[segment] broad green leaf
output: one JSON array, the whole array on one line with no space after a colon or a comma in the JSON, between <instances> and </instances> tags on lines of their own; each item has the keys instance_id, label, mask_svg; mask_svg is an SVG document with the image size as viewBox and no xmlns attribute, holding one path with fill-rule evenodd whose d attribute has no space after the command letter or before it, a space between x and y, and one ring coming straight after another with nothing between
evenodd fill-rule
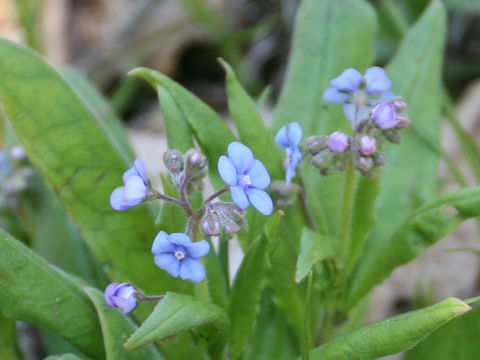
<instances>
[{"instance_id":1,"label":"broad green leaf","mask_svg":"<svg viewBox=\"0 0 480 360\"><path fill-rule=\"evenodd\" d=\"M377 196L380 190L380 185L378 177L373 178L363 177L358 178L353 209L351 230L348 247L347 271L350 271L352 267L358 259L362 251L369 233L376 220L375 208Z\"/></svg>"},{"instance_id":2,"label":"broad green leaf","mask_svg":"<svg viewBox=\"0 0 480 360\"><path fill-rule=\"evenodd\" d=\"M437 304L420 310L401 315L376 323L361 328L331 341L311 351L310 360L370 359L397 353L411 348L433 331L447 322L471 309L468 305L455 298L448 298Z\"/></svg>"},{"instance_id":3,"label":"broad green leaf","mask_svg":"<svg viewBox=\"0 0 480 360\"><path fill-rule=\"evenodd\" d=\"M117 149L123 153L123 156L131 161L134 159L134 154L129 142L126 132L121 121L116 114L110 104L103 96L82 74L71 68L63 68L59 70L60 74L67 82L77 95L96 117L99 121L107 130L117 144Z\"/></svg>"},{"instance_id":4,"label":"broad green leaf","mask_svg":"<svg viewBox=\"0 0 480 360\"><path fill-rule=\"evenodd\" d=\"M406 360L468 360L480 358L480 348L477 341L480 337L480 307L477 306L471 311L460 318L455 319L436 331L406 354Z\"/></svg>"},{"instance_id":5,"label":"broad green leaf","mask_svg":"<svg viewBox=\"0 0 480 360\"><path fill-rule=\"evenodd\" d=\"M274 119L274 127L278 128L293 121L298 121L307 136L320 132L334 130L343 123L349 125L343 117L332 118L329 111L332 107L337 110L337 116L341 113L340 105L336 104L326 104L321 98L325 89L329 87L329 81L338 75L348 67L355 67L362 70L370 64L373 59L373 42L376 24L374 11L367 2L356 0L305 0L301 4L297 14L292 47L285 83L280 96Z\"/></svg>"},{"instance_id":6,"label":"broad green leaf","mask_svg":"<svg viewBox=\"0 0 480 360\"><path fill-rule=\"evenodd\" d=\"M120 360L124 359L133 360L137 360L149 359L147 360L163 359L153 345L149 345L138 350L127 351L123 346L124 343L133 332L137 330L136 324L127 316L123 314L119 309L110 307L105 303L104 294L98 290L90 287L84 287L83 290L91 300L95 307L100 321L105 346L106 360Z\"/></svg>"},{"instance_id":7,"label":"broad green leaf","mask_svg":"<svg viewBox=\"0 0 480 360\"><path fill-rule=\"evenodd\" d=\"M146 345L156 340L162 340L198 326L210 323L215 323L220 331L225 331L227 326L227 318L223 309L209 302L197 300L190 296L169 292L167 293L163 300L159 302L152 313L132 335L124 345L127 350L132 350Z\"/></svg>"},{"instance_id":8,"label":"broad green leaf","mask_svg":"<svg viewBox=\"0 0 480 360\"><path fill-rule=\"evenodd\" d=\"M230 349L233 358L236 358L242 353L245 343L254 330L256 318L259 311L259 304L260 298L265 282L266 272L269 265L269 242L270 238L264 233L250 245L247 250L235 278L230 295L230 301L228 305L228 314L230 321ZM284 213L278 212L268 220L272 222L278 226L278 221ZM270 232L276 231L271 228Z\"/></svg>"},{"instance_id":9,"label":"broad green leaf","mask_svg":"<svg viewBox=\"0 0 480 360\"><path fill-rule=\"evenodd\" d=\"M260 310L256 325L255 331L250 342L246 344L244 355L243 359L263 359L292 360L299 352L299 347L297 343L295 334L286 321L283 313L273 305L270 292L264 290L260 303Z\"/></svg>"},{"instance_id":10,"label":"broad green leaf","mask_svg":"<svg viewBox=\"0 0 480 360\"><path fill-rule=\"evenodd\" d=\"M151 293L177 287L178 282L154 265L150 249L155 233L154 224L148 208L143 206L121 212L113 210L109 203L109 195L115 187L122 185L122 173L132 165L121 150L121 146L106 126L94 115L71 87L38 55L25 48L5 40L0 40L0 99L19 139L26 149L30 159L40 171L48 183L60 196L68 213L81 232L85 241L99 261L108 264L108 272L116 281L128 280Z\"/></svg>"},{"instance_id":11,"label":"broad green leaf","mask_svg":"<svg viewBox=\"0 0 480 360\"><path fill-rule=\"evenodd\" d=\"M169 149L176 149L185 152L194 147L191 130L187 120L168 91L161 86L156 86L160 104L164 117L167 133L167 141Z\"/></svg>"},{"instance_id":12,"label":"broad green leaf","mask_svg":"<svg viewBox=\"0 0 480 360\"><path fill-rule=\"evenodd\" d=\"M16 321L11 319L6 318L2 316L0 311L0 359L5 360L17 360L21 359L19 350L17 345L16 332Z\"/></svg>"},{"instance_id":13,"label":"broad green leaf","mask_svg":"<svg viewBox=\"0 0 480 360\"><path fill-rule=\"evenodd\" d=\"M296 268L295 281L300 282L310 271L315 263L325 259L333 257L335 254L335 248L330 239L308 228L303 228L300 243L300 252L299 254Z\"/></svg>"},{"instance_id":14,"label":"broad green leaf","mask_svg":"<svg viewBox=\"0 0 480 360\"><path fill-rule=\"evenodd\" d=\"M445 30L445 11L441 3L434 0L419 20L407 33L396 55L387 69L392 81L392 91L406 99L409 106L409 113L415 126L403 130L403 139L401 145L384 146L389 160L387 165L381 170L380 179L383 189L378 198L376 211L377 215L377 222L359 259L359 264L353 272L353 282L357 287L359 282L367 279L359 280L359 275L367 270L371 273L375 272L378 278L387 275L379 269L376 259L393 240L392 236L398 229L398 225L403 223L419 205L432 198L437 191L437 175L438 155L423 138L428 138L438 144L440 125L440 105L441 95L440 76ZM422 133L423 137L419 136L418 132ZM408 248L409 244L403 245Z\"/></svg>"},{"instance_id":15,"label":"broad green leaf","mask_svg":"<svg viewBox=\"0 0 480 360\"><path fill-rule=\"evenodd\" d=\"M56 332L84 353L95 358L100 358L104 357L101 336L101 332L96 313L88 298L81 289L79 284L71 277L50 265L44 260L11 236L0 230L0 284L0 291L2 295L0 302L0 309L6 317L37 324L45 325Z\"/></svg>"},{"instance_id":16,"label":"broad green leaf","mask_svg":"<svg viewBox=\"0 0 480 360\"><path fill-rule=\"evenodd\" d=\"M266 165L272 178L278 178L283 177L283 172L281 167L282 161L281 150L276 146L272 132L265 124L259 112L255 103L239 82L233 70L228 63L221 59L219 60L226 73L226 85L228 97L228 104L231 115L235 123L241 142L251 148L256 157Z\"/></svg>"},{"instance_id":17,"label":"broad green leaf","mask_svg":"<svg viewBox=\"0 0 480 360\"><path fill-rule=\"evenodd\" d=\"M168 77L158 72L144 68L137 68L129 72L130 75L134 75L142 77L148 81L155 88L162 87L169 93L188 122L198 143L207 157L209 162L209 169L214 186L220 187L225 184L220 180L217 169L217 163L218 159L222 154L226 154L228 144L236 138L221 117L207 105L190 92Z\"/></svg>"},{"instance_id":18,"label":"broad green leaf","mask_svg":"<svg viewBox=\"0 0 480 360\"><path fill-rule=\"evenodd\" d=\"M402 225L393 236L390 242L372 259L373 263L371 267L361 267L355 274L349 287L348 300L348 308L353 305L374 286L380 283L397 267L419 256L426 248L450 233L464 220L480 216L480 187L471 187L463 189L445 192L436 199L427 203L414 212Z\"/></svg>"}]
</instances>

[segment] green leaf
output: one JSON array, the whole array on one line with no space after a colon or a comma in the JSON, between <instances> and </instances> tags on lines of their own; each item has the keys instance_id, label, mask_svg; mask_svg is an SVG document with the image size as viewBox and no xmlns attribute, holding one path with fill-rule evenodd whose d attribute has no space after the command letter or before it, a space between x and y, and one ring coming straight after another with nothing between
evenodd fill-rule
<instances>
[{"instance_id":1,"label":"green leaf","mask_svg":"<svg viewBox=\"0 0 480 360\"><path fill-rule=\"evenodd\" d=\"M480 358L480 348L477 342L480 337L480 307L477 306L471 311L460 318L455 319L436 331L406 354L406 360L468 360Z\"/></svg>"},{"instance_id":2,"label":"green leaf","mask_svg":"<svg viewBox=\"0 0 480 360\"><path fill-rule=\"evenodd\" d=\"M362 69L368 66L373 59L373 42L376 24L374 11L367 2L355 0L305 0L301 4L297 14L292 47L285 83L280 96L274 119L275 129L294 121L299 122L307 136L317 133L337 129L343 122L347 127L348 123L341 114L341 107L336 104L326 104L321 98L325 89L329 87L329 81L338 75L348 67L354 67ZM340 117L333 119L329 114L332 107Z\"/></svg>"},{"instance_id":3,"label":"green leaf","mask_svg":"<svg viewBox=\"0 0 480 360\"><path fill-rule=\"evenodd\" d=\"M468 305L455 298L448 298L437 304L420 310L408 313L366 326L331 341L315 349L310 352L310 360L316 360L370 359L397 353L411 348L433 331L454 318L470 310Z\"/></svg>"},{"instance_id":4,"label":"green leaf","mask_svg":"<svg viewBox=\"0 0 480 360\"><path fill-rule=\"evenodd\" d=\"M397 267L419 256L425 249L451 232L462 222L469 218L480 216L480 187L471 187L458 190L445 192L436 199L422 206L411 215L394 235L388 245L372 259L374 265L370 267L361 267L355 274L349 287L348 300L348 307L350 307L374 286L380 283Z\"/></svg>"},{"instance_id":5,"label":"green leaf","mask_svg":"<svg viewBox=\"0 0 480 360\"><path fill-rule=\"evenodd\" d=\"M142 77L148 81L154 88L163 87L172 97L183 115L189 123L194 135L203 151L207 157L209 162L209 169L214 186L220 187L224 184L219 177L217 169L217 163L218 159L221 155L226 153L228 144L236 138L221 117L213 110L189 91L168 77L158 72L144 68L137 68L129 72L129 75L134 75Z\"/></svg>"},{"instance_id":6,"label":"green leaf","mask_svg":"<svg viewBox=\"0 0 480 360\"><path fill-rule=\"evenodd\" d=\"M226 308L228 303L228 282L229 280L224 273L219 258L214 250L213 245L211 241L209 241L210 245L210 250L208 254L203 258L204 260L209 297L213 303L223 308ZM229 241L227 240L219 240L222 241Z\"/></svg>"},{"instance_id":7,"label":"green leaf","mask_svg":"<svg viewBox=\"0 0 480 360\"><path fill-rule=\"evenodd\" d=\"M376 212L377 222L368 240L353 276L352 282L357 286L359 282L359 274L364 273L367 268L370 273L376 272L376 277L384 278L386 274L381 272L376 261L378 257L393 240L393 235L398 229L398 225L403 223L419 205L430 199L436 194L438 155L424 139L426 137L435 143L439 142L441 93L440 76L445 30L445 11L441 3L434 0L419 20L407 33L396 55L387 69L392 81L393 92L406 98L413 126L404 130L402 144L384 147L389 160L379 175L383 190L378 196Z\"/></svg>"},{"instance_id":8,"label":"green leaf","mask_svg":"<svg viewBox=\"0 0 480 360\"><path fill-rule=\"evenodd\" d=\"M17 345L16 332L16 321L3 317L0 312L0 359L5 360L17 360L21 359L19 350Z\"/></svg>"},{"instance_id":9,"label":"green leaf","mask_svg":"<svg viewBox=\"0 0 480 360\"><path fill-rule=\"evenodd\" d=\"M63 68L59 70L60 74L67 82L77 95L107 130L114 140L116 144L116 148L123 153L123 157L133 162L134 154L129 142L127 135L121 120L114 111L111 105L95 87L81 74L77 71L71 68Z\"/></svg>"},{"instance_id":10,"label":"green leaf","mask_svg":"<svg viewBox=\"0 0 480 360\"><path fill-rule=\"evenodd\" d=\"M480 3L476 0L444 0L446 6L450 9L456 11L464 12L470 14L480 14Z\"/></svg>"},{"instance_id":11,"label":"green leaf","mask_svg":"<svg viewBox=\"0 0 480 360\"><path fill-rule=\"evenodd\" d=\"M295 281L300 282L310 271L314 264L322 260L333 257L335 254L335 247L331 240L325 236L308 228L303 228L300 243L300 251L297 262L295 278Z\"/></svg>"},{"instance_id":12,"label":"green leaf","mask_svg":"<svg viewBox=\"0 0 480 360\"><path fill-rule=\"evenodd\" d=\"M228 307L228 314L230 321L230 350L234 359L238 357L242 352L247 340L254 330L256 318L259 311L259 303L261 294L265 284L266 271L269 265L268 246L271 238L264 234L256 239L248 248L237 273L230 294L230 301ZM274 224L273 227L269 223L269 235L272 236L283 213L278 211L267 221Z\"/></svg>"},{"instance_id":13,"label":"green leaf","mask_svg":"<svg viewBox=\"0 0 480 360\"><path fill-rule=\"evenodd\" d=\"M26 149L31 161L39 169L49 185L60 195L67 211L80 230L86 242L99 261L109 264L108 272L117 281L129 280L150 293L160 292L177 287L178 282L154 265L149 249L155 235L154 223L148 208L143 206L125 211L114 211L109 204L109 195L113 189L121 185L122 173L132 165L114 136L101 120L97 119L86 104L79 98L74 90L38 55L25 48L5 40L0 40L0 99L19 139Z\"/></svg>"},{"instance_id":14,"label":"green leaf","mask_svg":"<svg viewBox=\"0 0 480 360\"><path fill-rule=\"evenodd\" d=\"M137 326L130 318L123 314L119 309L110 307L105 303L104 294L96 289L89 287L82 288L94 305L97 311L102 329L103 339L105 346L106 360L119 360L126 359L130 360L155 359L162 359L162 357L153 345L149 345L138 350L129 351L124 348L123 344L133 332L137 330Z\"/></svg>"},{"instance_id":15,"label":"green leaf","mask_svg":"<svg viewBox=\"0 0 480 360\"><path fill-rule=\"evenodd\" d=\"M244 89L237 79L236 75L228 63L221 59L219 60L226 73L226 85L228 97L228 104L231 115L235 123L239 136L241 142L248 146L252 150L256 157L266 165L272 178L279 178L283 176L283 171L281 167L282 161L282 153L275 143L273 134L265 124L257 108L257 105Z\"/></svg>"},{"instance_id":16,"label":"green leaf","mask_svg":"<svg viewBox=\"0 0 480 360\"><path fill-rule=\"evenodd\" d=\"M81 289L79 284L71 277L55 268L11 236L0 230L0 283L0 291L2 295L0 302L0 310L8 317L32 323L45 325L56 332L84 353L95 358L103 358L104 354L101 339L101 332L96 314L88 298Z\"/></svg>"},{"instance_id":17,"label":"green leaf","mask_svg":"<svg viewBox=\"0 0 480 360\"><path fill-rule=\"evenodd\" d=\"M152 313L132 335L124 345L127 350L132 350L146 345L156 340L162 340L198 326L210 323L215 323L218 327L220 331L224 331L227 325L227 318L223 309L209 302L197 300L190 296L169 292L167 292L165 298L159 302Z\"/></svg>"},{"instance_id":18,"label":"green leaf","mask_svg":"<svg viewBox=\"0 0 480 360\"><path fill-rule=\"evenodd\" d=\"M156 86L160 104L164 117L167 133L167 141L169 149L176 149L185 152L194 147L191 130L187 120L168 91L161 86Z\"/></svg>"}]
</instances>

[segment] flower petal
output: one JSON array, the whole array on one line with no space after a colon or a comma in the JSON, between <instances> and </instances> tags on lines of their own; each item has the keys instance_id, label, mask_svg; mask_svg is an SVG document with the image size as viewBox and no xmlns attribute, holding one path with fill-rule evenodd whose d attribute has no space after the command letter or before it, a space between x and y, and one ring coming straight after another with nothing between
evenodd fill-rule
<instances>
[{"instance_id":1,"label":"flower petal","mask_svg":"<svg viewBox=\"0 0 480 360\"><path fill-rule=\"evenodd\" d=\"M245 174L246 171L250 169L253 164L254 157L252 152L250 148L243 144L239 142L233 142L228 145L228 156L231 161L237 170L237 174Z\"/></svg>"},{"instance_id":2,"label":"flower petal","mask_svg":"<svg viewBox=\"0 0 480 360\"><path fill-rule=\"evenodd\" d=\"M145 163L144 162L141 158L137 158L134 162L134 167L137 173L137 175L141 177L145 184L147 184L147 180Z\"/></svg>"},{"instance_id":3,"label":"flower petal","mask_svg":"<svg viewBox=\"0 0 480 360\"><path fill-rule=\"evenodd\" d=\"M365 75L366 83L366 87L365 89L367 93L380 93L389 89L391 85L391 81L383 68L376 66L367 69Z\"/></svg>"},{"instance_id":4,"label":"flower petal","mask_svg":"<svg viewBox=\"0 0 480 360\"><path fill-rule=\"evenodd\" d=\"M119 211L124 210L129 208L132 207L124 203L124 192L125 188L124 186L114 189L110 197L110 203L113 209L114 209Z\"/></svg>"},{"instance_id":5,"label":"flower petal","mask_svg":"<svg viewBox=\"0 0 480 360\"><path fill-rule=\"evenodd\" d=\"M267 170L263 164L263 163L256 159L255 159L251 168L246 174L250 176L251 186L256 187L262 189L266 188L270 183L270 176Z\"/></svg>"},{"instance_id":6,"label":"flower petal","mask_svg":"<svg viewBox=\"0 0 480 360\"><path fill-rule=\"evenodd\" d=\"M220 156L217 167L221 177L227 184L231 185L235 185L237 182L237 170L233 163L232 163L228 157L224 156Z\"/></svg>"},{"instance_id":7,"label":"flower petal","mask_svg":"<svg viewBox=\"0 0 480 360\"><path fill-rule=\"evenodd\" d=\"M243 188L238 186L231 186L230 189L231 194L233 202L241 209L243 210L247 208L249 204L248 198L247 197Z\"/></svg>"},{"instance_id":8,"label":"flower petal","mask_svg":"<svg viewBox=\"0 0 480 360\"><path fill-rule=\"evenodd\" d=\"M284 149L288 148L290 145L289 140L287 134L287 126L283 126L277 133L275 137L276 145L283 149Z\"/></svg>"},{"instance_id":9,"label":"flower petal","mask_svg":"<svg viewBox=\"0 0 480 360\"><path fill-rule=\"evenodd\" d=\"M287 125L287 135L289 142L291 148L297 148L301 140L303 131L299 123L297 122L293 122Z\"/></svg>"},{"instance_id":10,"label":"flower petal","mask_svg":"<svg viewBox=\"0 0 480 360\"><path fill-rule=\"evenodd\" d=\"M148 194L148 187L144 183L142 177L135 175L130 177L127 181L125 185L124 195L124 199L128 202L136 202L140 203Z\"/></svg>"},{"instance_id":11,"label":"flower petal","mask_svg":"<svg viewBox=\"0 0 480 360\"><path fill-rule=\"evenodd\" d=\"M273 210L273 204L272 200L269 195L265 191L254 188L249 188L245 191L251 204L260 212L265 215L270 215Z\"/></svg>"},{"instance_id":12,"label":"flower petal","mask_svg":"<svg viewBox=\"0 0 480 360\"><path fill-rule=\"evenodd\" d=\"M327 88L323 94L322 98L327 101L329 101L342 104L347 102L351 97L351 95L344 93L341 92L334 88Z\"/></svg>"},{"instance_id":13,"label":"flower petal","mask_svg":"<svg viewBox=\"0 0 480 360\"><path fill-rule=\"evenodd\" d=\"M115 307L115 302L114 304L111 298L115 294L116 290L119 285L119 283L113 282L114 283L110 283L106 288L104 292L105 301L107 304L108 305L112 307Z\"/></svg>"},{"instance_id":14,"label":"flower petal","mask_svg":"<svg viewBox=\"0 0 480 360\"><path fill-rule=\"evenodd\" d=\"M178 276L180 267L180 263L173 254L169 253L159 253L161 254L155 255L154 260L155 264L162 269L168 271L173 277L177 277Z\"/></svg>"},{"instance_id":15,"label":"flower petal","mask_svg":"<svg viewBox=\"0 0 480 360\"><path fill-rule=\"evenodd\" d=\"M201 261L197 259L186 257L181 263L180 267L180 271L179 273L181 278L185 280L191 280L194 282L198 282L202 281L205 277L205 270L203 265Z\"/></svg>"},{"instance_id":16,"label":"flower petal","mask_svg":"<svg viewBox=\"0 0 480 360\"><path fill-rule=\"evenodd\" d=\"M199 258L204 256L207 255L210 249L210 246L207 240L201 240L200 241L194 242L190 245L187 247L189 256L193 258Z\"/></svg>"},{"instance_id":17,"label":"flower petal","mask_svg":"<svg viewBox=\"0 0 480 360\"><path fill-rule=\"evenodd\" d=\"M160 231L156 236L152 245L151 251L153 254L168 253L173 253L175 250L175 246L168 241L168 235L165 231Z\"/></svg>"},{"instance_id":18,"label":"flower petal","mask_svg":"<svg viewBox=\"0 0 480 360\"><path fill-rule=\"evenodd\" d=\"M186 247L190 246L192 243L191 239L186 234L182 233L173 233L168 236L168 241L175 245Z\"/></svg>"},{"instance_id":19,"label":"flower petal","mask_svg":"<svg viewBox=\"0 0 480 360\"><path fill-rule=\"evenodd\" d=\"M353 68L348 68L339 76L330 81L331 85L332 85L339 90L354 92L358 90L363 79L362 74L357 70Z\"/></svg>"}]
</instances>

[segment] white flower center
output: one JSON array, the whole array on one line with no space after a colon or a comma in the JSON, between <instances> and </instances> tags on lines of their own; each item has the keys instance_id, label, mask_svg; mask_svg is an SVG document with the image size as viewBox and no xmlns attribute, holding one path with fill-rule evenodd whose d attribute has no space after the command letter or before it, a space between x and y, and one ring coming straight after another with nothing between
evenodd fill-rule
<instances>
[{"instance_id":1,"label":"white flower center","mask_svg":"<svg viewBox=\"0 0 480 360\"><path fill-rule=\"evenodd\" d=\"M174 254L177 260L181 260L185 258L185 256L184 252L176 250Z\"/></svg>"},{"instance_id":2,"label":"white flower center","mask_svg":"<svg viewBox=\"0 0 480 360\"><path fill-rule=\"evenodd\" d=\"M251 179L249 175L241 175L239 180L241 184L247 186L251 185Z\"/></svg>"}]
</instances>

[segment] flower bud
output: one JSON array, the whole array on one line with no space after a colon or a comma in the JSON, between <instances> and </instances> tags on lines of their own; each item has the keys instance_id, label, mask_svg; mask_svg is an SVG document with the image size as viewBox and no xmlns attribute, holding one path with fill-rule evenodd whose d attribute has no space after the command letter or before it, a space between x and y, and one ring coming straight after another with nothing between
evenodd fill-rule
<instances>
[{"instance_id":1,"label":"flower bud","mask_svg":"<svg viewBox=\"0 0 480 360\"><path fill-rule=\"evenodd\" d=\"M361 137L358 144L358 148L359 152L363 155L368 156L375 152L377 147L377 143L376 139L366 135Z\"/></svg>"},{"instance_id":2,"label":"flower bud","mask_svg":"<svg viewBox=\"0 0 480 360\"><path fill-rule=\"evenodd\" d=\"M313 166L319 169L323 169L328 168L333 155L331 151L325 150L313 156L312 157L310 161Z\"/></svg>"},{"instance_id":3,"label":"flower bud","mask_svg":"<svg viewBox=\"0 0 480 360\"><path fill-rule=\"evenodd\" d=\"M10 154L13 160L18 161L20 161L26 158L27 155L24 147L20 145L16 145L18 146L15 146L11 149Z\"/></svg>"},{"instance_id":4,"label":"flower bud","mask_svg":"<svg viewBox=\"0 0 480 360\"><path fill-rule=\"evenodd\" d=\"M372 159L368 157L360 156L356 156L354 160L354 164L356 168L363 172L367 172L368 171L372 168L374 164Z\"/></svg>"},{"instance_id":5,"label":"flower bud","mask_svg":"<svg viewBox=\"0 0 480 360\"><path fill-rule=\"evenodd\" d=\"M293 184L288 185L285 181L274 181L271 185L272 194L276 204L283 207L293 205L297 196L299 192L299 188L297 185Z\"/></svg>"},{"instance_id":6,"label":"flower bud","mask_svg":"<svg viewBox=\"0 0 480 360\"><path fill-rule=\"evenodd\" d=\"M206 166L206 158L201 152L196 149L189 149L185 156L185 167L190 173L190 171L194 171L203 170Z\"/></svg>"},{"instance_id":7,"label":"flower bud","mask_svg":"<svg viewBox=\"0 0 480 360\"><path fill-rule=\"evenodd\" d=\"M395 106L388 102L380 102L373 110L371 116L374 123L378 128L383 129L390 129L395 127L398 122L396 118L396 113Z\"/></svg>"},{"instance_id":8,"label":"flower bud","mask_svg":"<svg viewBox=\"0 0 480 360\"><path fill-rule=\"evenodd\" d=\"M386 155L378 151L372 155L372 159L374 163L375 166L384 166L387 162L388 161Z\"/></svg>"},{"instance_id":9,"label":"flower bud","mask_svg":"<svg viewBox=\"0 0 480 360\"><path fill-rule=\"evenodd\" d=\"M163 157L164 163L168 171L172 173L173 174L177 174L182 171L184 167L183 158L183 154L178 150L172 149L174 150L168 150L164 153Z\"/></svg>"},{"instance_id":10,"label":"flower bud","mask_svg":"<svg viewBox=\"0 0 480 360\"><path fill-rule=\"evenodd\" d=\"M216 202L214 203L207 203L205 210L205 214L202 220L202 229L204 234L208 236L218 236L222 234L232 235L238 232L246 230L247 224L245 217L246 212L237 207L234 203L220 202Z\"/></svg>"},{"instance_id":11,"label":"flower bud","mask_svg":"<svg viewBox=\"0 0 480 360\"><path fill-rule=\"evenodd\" d=\"M328 136L319 135L315 135L308 138L307 138L306 142L307 150L313 155L318 153L324 150L328 147Z\"/></svg>"},{"instance_id":12,"label":"flower bud","mask_svg":"<svg viewBox=\"0 0 480 360\"><path fill-rule=\"evenodd\" d=\"M348 135L343 132L339 131L338 131L331 134L328 139L328 146L330 150L337 153L341 153L346 151L348 149L349 145L349 139Z\"/></svg>"},{"instance_id":13,"label":"flower bud","mask_svg":"<svg viewBox=\"0 0 480 360\"><path fill-rule=\"evenodd\" d=\"M120 308L124 314L126 314L134 310L137 304L137 300L135 296L137 289L132 285L128 283L117 283L115 282L108 285L104 292L105 300L108 306Z\"/></svg>"},{"instance_id":14,"label":"flower bud","mask_svg":"<svg viewBox=\"0 0 480 360\"><path fill-rule=\"evenodd\" d=\"M394 143L399 144L401 141L401 134L396 130L392 129L390 130L384 131L383 134L388 141Z\"/></svg>"},{"instance_id":15,"label":"flower bud","mask_svg":"<svg viewBox=\"0 0 480 360\"><path fill-rule=\"evenodd\" d=\"M220 235L221 231L220 223L212 218L208 219L203 220L202 225L202 231L204 235L209 236L216 236Z\"/></svg>"}]
</instances>

